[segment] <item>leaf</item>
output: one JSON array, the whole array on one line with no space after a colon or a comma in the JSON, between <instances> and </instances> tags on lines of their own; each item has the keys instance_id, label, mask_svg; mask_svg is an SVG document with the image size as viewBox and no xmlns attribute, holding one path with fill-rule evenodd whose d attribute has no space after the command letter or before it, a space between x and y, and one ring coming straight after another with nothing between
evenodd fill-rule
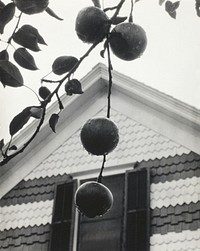
<instances>
[{"instance_id":1,"label":"leaf","mask_svg":"<svg viewBox=\"0 0 200 251\"><path fill-rule=\"evenodd\" d=\"M101 8L101 5L99 0L92 0L93 3L95 7Z\"/></svg>"},{"instance_id":2,"label":"leaf","mask_svg":"<svg viewBox=\"0 0 200 251\"><path fill-rule=\"evenodd\" d=\"M30 116L36 118L36 119L40 119L42 116L43 112L43 108L34 106L30 107Z\"/></svg>"},{"instance_id":3,"label":"leaf","mask_svg":"<svg viewBox=\"0 0 200 251\"><path fill-rule=\"evenodd\" d=\"M37 38L37 42L41 44L47 45L44 39L40 34L36 28L30 25L26 25L28 24L24 25L20 28L20 29L24 31L26 33L32 34Z\"/></svg>"},{"instance_id":4,"label":"leaf","mask_svg":"<svg viewBox=\"0 0 200 251\"><path fill-rule=\"evenodd\" d=\"M5 60L0 60L0 80L4 86L18 87L23 86L23 78L19 70L14 64L9 61Z\"/></svg>"},{"instance_id":5,"label":"leaf","mask_svg":"<svg viewBox=\"0 0 200 251\"><path fill-rule=\"evenodd\" d=\"M59 115L54 113L55 114L52 114L49 120L49 125L53 132L56 133L55 128L57 124L59 117Z\"/></svg>"},{"instance_id":6,"label":"leaf","mask_svg":"<svg viewBox=\"0 0 200 251\"><path fill-rule=\"evenodd\" d=\"M5 26L13 19L15 12L15 5L14 3L10 3L8 4L1 9L0 16L0 33L3 34Z\"/></svg>"},{"instance_id":7,"label":"leaf","mask_svg":"<svg viewBox=\"0 0 200 251\"><path fill-rule=\"evenodd\" d=\"M123 22L128 18L126 17L120 17L118 16L113 19L112 20L112 24L115 25L119 24Z\"/></svg>"},{"instance_id":8,"label":"leaf","mask_svg":"<svg viewBox=\"0 0 200 251\"><path fill-rule=\"evenodd\" d=\"M7 51L8 50L4 50L0 52L0 60L9 60L9 55Z\"/></svg>"},{"instance_id":9,"label":"leaf","mask_svg":"<svg viewBox=\"0 0 200 251\"><path fill-rule=\"evenodd\" d=\"M165 4L165 9L168 14L173 18L175 19L176 17L176 11L180 4L180 1L179 1L172 3L171 1L167 1Z\"/></svg>"},{"instance_id":10,"label":"leaf","mask_svg":"<svg viewBox=\"0 0 200 251\"><path fill-rule=\"evenodd\" d=\"M56 58L53 63L52 66L52 70L55 74L60 75L61 75L68 72L77 64L78 60L76 57L70 56L61 56L57 58Z\"/></svg>"},{"instance_id":11,"label":"leaf","mask_svg":"<svg viewBox=\"0 0 200 251\"><path fill-rule=\"evenodd\" d=\"M0 144L0 150L1 152L4 146L4 139L1 139Z\"/></svg>"},{"instance_id":12,"label":"leaf","mask_svg":"<svg viewBox=\"0 0 200 251\"><path fill-rule=\"evenodd\" d=\"M61 21L64 20L58 16L51 8L47 7L45 11L51 16Z\"/></svg>"},{"instance_id":13,"label":"leaf","mask_svg":"<svg viewBox=\"0 0 200 251\"><path fill-rule=\"evenodd\" d=\"M195 0L195 7L197 16L200 17L200 0Z\"/></svg>"},{"instance_id":14,"label":"leaf","mask_svg":"<svg viewBox=\"0 0 200 251\"><path fill-rule=\"evenodd\" d=\"M39 89L39 95L44 101L51 93L51 92L47 87L43 86L42 85Z\"/></svg>"},{"instance_id":15,"label":"leaf","mask_svg":"<svg viewBox=\"0 0 200 251\"><path fill-rule=\"evenodd\" d=\"M159 5L162 5L165 1L166 0L159 0Z\"/></svg>"},{"instance_id":16,"label":"leaf","mask_svg":"<svg viewBox=\"0 0 200 251\"><path fill-rule=\"evenodd\" d=\"M12 145L9 149L10 150L17 150L17 146L16 145Z\"/></svg>"},{"instance_id":17,"label":"leaf","mask_svg":"<svg viewBox=\"0 0 200 251\"><path fill-rule=\"evenodd\" d=\"M17 44L18 44L24 47L36 52L39 51L40 51L40 49L38 45L38 40L37 38L33 33L27 32L24 30L20 28L15 34L14 32L13 39Z\"/></svg>"},{"instance_id":18,"label":"leaf","mask_svg":"<svg viewBox=\"0 0 200 251\"><path fill-rule=\"evenodd\" d=\"M65 91L67 94L67 95L71 96L73 94L81 94L83 93L80 81L76 79L71 79L73 80L69 80L65 85Z\"/></svg>"},{"instance_id":19,"label":"leaf","mask_svg":"<svg viewBox=\"0 0 200 251\"><path fill-rule=\"evenodd\" d=\"M19 48L14 52L14 56L13 54L15 60L21 67L31 70L36 70L38 69L35 63L35 61L32 55L24 48Z\"/></svg>"},{"instance_id":20,"label":"leaf","mask_svg":"<svg viewBox=\"0 0 200 251\"><path fill-rule=\"evenodd\" d=\"M1 11L5 6L5 4L0 0L0 13Z\"/></svg>"},{"instance_id":21,"label":"leaf","mask_svg":"<svg viewBox=\"0 0 200 251\"><path fill-rule=\"evenodd\" d=\"M29 120L31 115L30 111L30 107L25 108L21 113L20 113L14 117L9 126L9 131L11 136L12 136L18 132L28 121Z\"/></svg>"}]
</instances>

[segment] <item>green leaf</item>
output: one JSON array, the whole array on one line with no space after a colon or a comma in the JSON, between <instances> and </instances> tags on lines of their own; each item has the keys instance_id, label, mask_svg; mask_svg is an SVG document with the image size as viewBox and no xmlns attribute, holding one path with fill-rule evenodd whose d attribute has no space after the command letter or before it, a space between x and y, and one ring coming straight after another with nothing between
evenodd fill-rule
<instances>
[{"instance_id":1,"label":"green leaf","mask_svg":"<svg viewBox=\"0 0 200 251\"><path fill-rule=\"evenodd\" d=\"M22 30L26 33L32 34L37 38L37 42L44 45L47 45L44 39L40 34L36 28L30 25L26 25L28 24L24 25L21 27L21 31Z\"/></svg>"},{"instance_id":2,"label":"green leaf","mask_svg":"<svg viewBox=\"0 0 200 251\"><path fill-rule=\"evenodd\" d=\"M52 66L52 70L55 74L60 75L61 75L68 72L75 66L78 61L79 60L75 57L71 56L61 56L57 58L56 58L53 63Z\"/></svg>"},{"instance_id":3,"label":"green leaf","mask_svg":"<svg viewBox=\"0 0 200 251\"><path fill-rule=\"evenodd\" d=\"M9 149L10 150L17 150L17 146L16 145L12 145Z\"/></svg>"},{"instance_id":4,"label":"green leaf","mask_svg":"<svg viewBox=\"0 0 200 251\"><path fill-rule=\"evenodd\" d=\"M30 107L30 113L31 117L33 117L37 119L40 119L42 117L43 109L42 107L41 107L34 106Z\"/></svg>"},{"instance_id":5,"label":"green leaf","mask_svg":"<svg viewBox=\"0 0 200 251\"><path fill-rule=\"evenodd\" d=\"M47 7L45 11L51 16L61 21L64 20L58 16L51 8Z\"/></svg>"},{"instance_id":6,"label":"green leaf","mask_svg":"<svg viewBox=\"0 0 200 251\"><path fill-rule=\"evenodd\" d=\"M118 16L113 19L112 20L112 24L115 25L119 24L123 22L128 18L126 17L120 17Z\"/></svg>"},{"instance_id":7,"label":"green leaf","mask_svg":"<svg viewBox=\"0 0 200 251\"><path fill-rule=\"evenodd\" d=\"M195 0L195 7L197 16L200 17L200 0Z\"/></svg>"},{"instance_id":8,"label":"green leaf","mask_svg":"<svg viewBox=\"0 0 200 251\"><path fill-rule=\"evenodd\" d=\"M3 34L5 26L13 19L15 12L15 5L14 3L10 3L8 4L1 9L0 16L0 33Z\"/></svg>"},{"instance_id":9,"label":"green leaf","mask_svg":"<svg viewBox=\"0 0 200 251\"><path fill-rule=\"evenodd\" d=\"M53 113L55 114L52 114L49 120L49 125L53 132L56 133L55 128L58 122L59 116L60 115Z\"/></svg>"},{"instance_id":10,"label":"green leaf","mask_svg":"<svg viewBox=\"0 0 200 251\"><path fill-rule=\"evenodd\" d=\"M51 92L47 87L43 86L42 85L39 89L39 95L44 101L51 93Z\"/></svg>"},{"instance_id":11,"label":"green leaf","mask_svg":"<svg viewBox=\"0 0 200 251\"><path fill-rule=\"evenodd\" d=\"M5 60L0 60L0 80L4 86L18 87L23 86L23 78L19 70L14 64L9 61Z\"/></svg>"},{"instance_id":12,"label":"green leaf","mask_svg":"<svg viewBox=\"0 0 200 251\"><path fill-rule=\"evenodd\" d=\"M180 1L179 1L172 3L171 1L167 1L165 4L165 9L168 14L173 18L175 19L176 17L176 11L180 4Z\"/></svg>"},{"instance_id":13,"label":"green leaf","mask_svg":"<svg viewBox=\"0 0 200 251\"><path fill-rule=\"evenodd\" d=\"M93 3L95 7L101 8L101 5L99 0L92 0Z\"/></svg>"},{"instance_id":14,"label":"green leaf","mask_svg":"<svg viewBox=\"0 0 200 251\"><path fill-rule=\"evenodd\" d=\"M1 139L0 142L0 150L1 152L4 146L4 139Z\"/></svg>"},{"instance_id":15,"label":"green leaf","mask_svg":"<svg viewBox=\"0 0 200 251\"><path fill-rule=\"evenodd\" d=\"M4 50L0 52L0 60L9 60L9 55L7 51L8 50Z\"/></svg>"},{"instance_id":16,"label":"green leaf","mask_svg":"<svg viewBox=\"0 0 200 251\"><path fill-rule=\"evenodd\" d=\"M24 48L19 48L14 52L14 56L13 54L15 60L21 67L31 70L36 70L38 69L35 63L35 61L32 55Z\"/></svg>"},{"instance_id":17,"label":"green leaf","mask_svg":"<svg viewBox=\"0 0 200 251\"><path fill-rule=\"evenodd\" d=\"M159 0L159 5L162 5L165 1L166 0Z\"/></svg>"},{"instance_id":18,"label":"green leaf","mask_svg":"<svg viewBox=\"0 0 200 251\"><path fill-rule=\"evenodd\" d=\"M24 110L14 117L9 126L9 131L11 136L12 136L17 133L20 129L22 129L25 124L27 123L30 118L31 114L30 111L30 107L25 108Z\"/></svg>"},{"instance_id":19,"label":"green leaf","mask_svg":"<svg viewBox=\"0 0 200 251\"><path fill-rule=\"evenodd\" d=\"M5 6L5 4L0 0L0 13L1 11Z\"/></svg>"},{"instance_id":20,"label":"green leaf","mask_svg":"<svg viewBox=\"0 0 200 251\"><path fill-rule=\"evenodd\" d=\"M83 93L80 81L76 79L71 79L73 80L69 80L65 85L65 92L68 93L66 94L71 96L73 94L81 94Z\"/></svg>"},{"instance_id":21,"label":"green leaf","mask_svg":"<svg viewBox=\"0 0 200 251\"><path fill-rule=\"evenodd\" d=\"M29 32L27 32L21 28L13 35L13 40L18 44L26 48L36 52L39 51L40 51L40 49L38 45L38 39L33 33Z\"/></svg>"}]
</instances>

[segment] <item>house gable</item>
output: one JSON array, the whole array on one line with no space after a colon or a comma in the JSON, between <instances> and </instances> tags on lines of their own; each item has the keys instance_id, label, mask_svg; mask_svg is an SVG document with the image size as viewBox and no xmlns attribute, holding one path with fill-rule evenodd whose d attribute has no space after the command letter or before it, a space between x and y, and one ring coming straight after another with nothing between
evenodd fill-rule
<instances>
[{"instance_id":1,"label":"house gable","mask_svg":"<svg viewBox=\"0 0 200 251\"><path fill-rule=\"evenodd\" d=\"M197 250L199 246L199 235L200 183L199 130L199 111L187 105L114 71L113 76L113 85L111 103L111 117L119 127L120 141L116 149L108 155L103 176L123 174L128 170L150 168L150 208L151 212L150 227L150 245L152 251L168 249L177 251L182 250ZM62 102L66 108L60 115L60 119L56 129L56 134L52 133L47 122L33 143L23 154L1 169L0 186L0 249L17 251L18 250L48 250L49 245L55 192L57 185L61 182L65 183L78 180L97 177L102 163L102 157L90 155L83 149L80 139L80 130L85 121L93 116L106 116L108 75L105 65L99 64L82 79L84 94L80 96L62 97ZM15 140L17 144L27 138L35 124L33 121ZM49 109L47 117L58 109L56 102Z\"/></svg>"},{"instance_id":2,"label":"house gable","mask_svg":"<svg viewBox=\"0 0 200 251\"><path fill-rule=\"evenodd\" d=\"M183 146L182 146L140 123L122 113L112 109L111 116L113 121L118 125L119 131L119 143L115 150L107 156L106 167L107 170L117 167L120 169L120 167L126 166L132 167L135 162L139 162L143 160L147 160L164 157L173 156L177 154L188 153L190 150ZM80 133L81 128L78 128L78 130L74 132L72 136L65 141L53 152L44 160L31 172L24 178L26 180L48 176L49 177L58 175L69 174L75 177L86 173L95 172L101 167L102 160L102 156L95 156L87 153L81 144ZM93 116L95 117L100 117L106 115L106 106Z\"/></svg>"},{"instance_id":3,"label":"house gable","mask_svg":"<svg viewBox=\"0 0 200 251\"><path fill-rule=\"evenodd\" d=\"M183 153L192 150L198 153L200 148L199 131L199 125L200 111L187 105L134 80L123 75L117 72L113 71L113 84L111 102L111 109L116 112L126 116L131 119L168 139L184 149ZM61 113L58 125L56 129L57 133L53 134L50 129L47 121L40 133L35 139L31 146L26 149L23 154L17 157L1 168L0 183L0 197L7 193L10 189L31 172L60 146L76 132L78 132L86 120L94 116L106 107L107 103L108 74L106 66L98 64L81 80L84 92L81 96L75 95L71 97L63 95L61 99L65 107L64 111ZM13 143L19 146L25 140L29 137L30 133L36 125L37 121L35 121L18 135ZM54 112L58 111L58 106L56 102L48 109L47 118ZM181 151L176 152L181 154ZM133 159L129 161L132 163Z\"/></svg>"}]
</instances>

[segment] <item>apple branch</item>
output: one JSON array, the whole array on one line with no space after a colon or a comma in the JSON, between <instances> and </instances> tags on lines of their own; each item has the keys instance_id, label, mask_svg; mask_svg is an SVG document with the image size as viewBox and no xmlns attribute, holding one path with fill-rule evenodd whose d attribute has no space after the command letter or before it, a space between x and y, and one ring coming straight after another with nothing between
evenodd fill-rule
<instances>
[{"instance_id":1,"label":"apple branch","mask_svg":"<svg viewBox=\"0 0 200 251\"><path fill-rule=\"evenodd\" d=\"M44 101L40 101L43 111L37 127L30 138L24 144L20 149L18 149L13 153L9 155L7 154L11 143L11 141L10 140L9 144L4 152L1 150L3 159L4 160L0 161L0 166L1 166L7 163L12 159L24 151L34 139L39 132L45 120L45 118L47 106L51 101L54 94L57 98L59 105L60 111L60 113L63 108L63 107L58 95L58 92L64 81L68 78L74 73L85 58L89 56L89 55L98 44L102 42L101 40L92 44L85 54L83 54L73 68L61 79L56 81L45 79L41 79L41 82L52 83L57 83L57 87L54 90ZM108 43L107 42L108 64L109 80L108 101L108 105L107 116L109 119L110 115L110 102L112 82L112 68L110 56L110 52ZM115 11L113 15L110 20L112 24L112 22L117 16L125 0L121 0L118 5L111 9L114 10L115 8ZM8 40L8 45L10 44L14 34L16 31L19 25L21 19L22 13L20 13L17 23L11 36ZM104 168L104 164L106 160L106 156L104 156L104 157L101 174L102 173Z\"/></svg>"},{"instance_id":2,"label":"apple branch","mask_svg":"<svg viewBox=\"0 0 200 251\"><path fill-rule=\"evenodd\" d=\"M0 162L0 166L2 166L9 162L12 159L24 151L34 139L39 132L44 122L45 118L46 110L47 106L51 101L52 98L55 94L58 98L58 91L61 86L66 79L73 73L74 73L82 62L100 42L99 40L98 42L94 43L79 60L75 66L69 71L67 75L62 78L62 79L58 81L54 81L54 83L58 83L58 84L54 91L49 95L47 99L41 102L42 108L43 108L43 112L41 118L37 127L35 131L28 141L18 150L12 154L8 155L7 154L11 141L9 142L9 146L7 146L6 150L6 154L2 154L3 158L4 159ZM51 80L47 80L43 79L40 81L45 82L52 82Z\"/></svg>"}]
</instances>

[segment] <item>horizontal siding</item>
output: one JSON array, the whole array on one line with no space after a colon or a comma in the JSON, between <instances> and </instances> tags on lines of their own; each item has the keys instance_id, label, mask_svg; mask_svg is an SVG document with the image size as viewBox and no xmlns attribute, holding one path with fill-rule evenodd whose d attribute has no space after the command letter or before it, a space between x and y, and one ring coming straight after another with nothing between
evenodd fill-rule
<instances>
[{"instance_id":1,"label":"horizontal siding","mask_svg":"<svg viewBox=\"0 0 200 251\"><path fill-rule=\"evenodd\" d=\"M167 234L163 235L159 234L153 235L150 239L150 251L199 251L200 249L200 229L199 229L195 231L193 231L187 230L180 233L177 233L171 232Z\"/></svg>"},{"instance_id":2,"label":"horizontal siding","mask_svg":"<svg viewBox=\"0 0 200 251\"><path fill-rule=\"evenodd\" d=\"M158 208L152 209L151 212L151 235L158 234L166 234L169 232L180 232L186 230L190 230L194 231L195 230L200 229L200 201L196 203L194 203L186 204L173 206Z\"/></svg>"},{"instance_id":3,"label":"horizontal siding","mask_svg":"<svg viewBox=\"0 0 200 251\"><path fill-rule=\"evenodd\" d=\"M0 207L0 231L17 228L19 228L37 225L37 226L46 224L51 223L53 204L53 200L49 201L49 200L45 201L44 201L29 203L19 205L15 205Z\"/></svg>"},{"instance_id":4,"label":"horizontal siding","mask_svg":"<svg viewBox=\"0 0 200 251\"><path fill-rule=\"evenodd\" d=\"M200 201L200 177L195 177L195 176L191 178L181 179L177 180L168 182L153 184L151 186L151 208L156 208L156 207L160 208L164 206L167 207L171 205L174 206L178 204L181 205L185 203L188 204L192 202L196 202Z\"/></svg>"},{"instance_id":5,"label":"horizontal siding","mask_svg":"<svg viewBox=\"0 0 200 251\"><path fill-rule=\"evenodd\" d=\"M200 156L192 152L191 153L178 156L152 160L148 162L144 161L138 165L141 167L146 167L151 169L151 239L150 237L151 246L150 251L200 251L200 241Z\"/></svg>"},{"instance_id":6,"label":"horizontal siding","mask_svg":"<svg viewBox=\"0 0 200 251\"><path fill-rule=\"evenodd\" d=\"M167 158L164 157L160 159L151 160L147 161L142 161L139 166L139 167L143 167L150 168L151 170L151 183L157 183L176 180L189 178L196 177L200 177L200 155L193 153L195 152L191 152L188 154L182 154L181 156L177 155L173 157L171 155Z\"/></svg>"},{"instance_id":7,"label":"horizontal siding","mask_svg":"<svg viewBox=\"0 0 200 251\"><path fill-rule=\"evenodd\" d=\"M73 178L69 175L59 175L57 176L52 176L50 179L49 177L31 180L23 180L9 192L0 200L0 207L12 205L23 204L23 203L38 202L48 200L52 200L54 196L55 187L58 182L65 182Z\"/></svg>"},{"instance_id":8,"label":"horizontal siding","mask_svg":"<svg viewBox=\"0 0 200 251\"><path fill-rule=\"evenodd\" d=\"M14 251L18 250L20 251L24 250L29 251L29 250L36 251L40 251L44 250L47 251L48 245L50 238L50 223L45 225L29 227L25 228L25 227L19 229L19 228L12 229L1 231L0 232L0 250L10 250Z\"/></svg>"}]
</instances>

